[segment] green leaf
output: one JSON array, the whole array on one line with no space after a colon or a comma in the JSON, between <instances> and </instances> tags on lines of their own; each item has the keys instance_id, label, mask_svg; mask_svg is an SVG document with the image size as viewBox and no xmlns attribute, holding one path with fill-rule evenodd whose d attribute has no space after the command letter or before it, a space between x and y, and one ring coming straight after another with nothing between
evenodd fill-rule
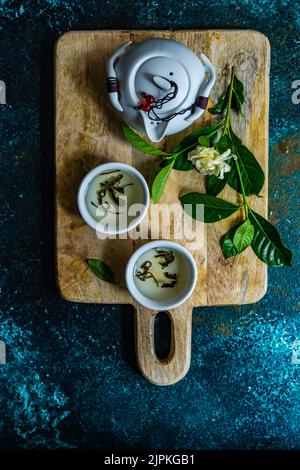
<instances>
[{"instance_id":1,"label":"green leaf","mask_svg":"<svg viewBox=\"0 0 300 470\"><path fill-rule=\"evenodd\" d=\"M233 90L231 108L235 110L239 113L241 112L242 105L244 102L244 86L242 82L235 76L234 78L233 85Z\"/></svg>"},{"instance_id":2,"label":"green leaf","mask_svg":"<svg viewBox=\"0 0 300 470\"><path fill-rule=\"evenodd\" d=\"M242 141L233 131L231 125L229 129L229 133L228 135L232 145L233 145L237 146L242 145Z\"/></svg>"},{"instance_id":3,"label":"green leaf","mask_svg":"<svg viewBox=\"0 0 300 470\"><path fill-rule=\"evenodd\" d=\"M159 171L154 180L152 187L152 196L154 203L157 203L162 195L168 178L171 171L172 171L174 164L174 158L170 163Z\"/></svg>"},{"instance_id":4,"label":"green leaf","mask_svg":"<svg viewBox=\"0 0 300 470\"><path fill-rule=\"evenodd\" d=\"M222 124L222 121L219 122L209 127L205 127L197 129L186 136L179 144L176 148L174 152L179 152L179 151L184 149L187 147L194 145L196 146L198 144L198 140L200 136L207 135L211 135L215 134ZM188 151L192 150L189 147Z\"/></svg>"},{"instance_id":5,"label":"green leaf","mask_svg":"<svg viewBox=\"0 0 300 470\"><path fill-rule=\"evenodd\" d=\"M212 196L216 196L223 190L226 185L228 181L230 172L228 172L224 174L224 178L222 179L219 178L213 175L208 177L208 178L206 186L206 193Z\"/></svg>"},{"instance_id":6,"label":"green leaf","mask_svg":"<svg viewBox=\"0 0 300 470\"><path fill-rule=\"evenodd\" d=\"M225 218L231 215L241 207L227 201L205 194L195 193L197 192L193 192L185 195L180 198L181 203L184 207L185 211L193 218L206 223L216 222ZM198 210L200 205L204 205L204 218L203 215L202 210Z\"/></svg>"},{"instance_id":7,"label":"green leaf","mask_svg":"<svg viewBox=\"0 0 300 470\"><path fill-rule=\"evenodd\" d=\"M226 259L232 257L236 256L244 250L250 245L254 235L254 228L251 224L248 218L246 221L239 225L232 227L225 235L221 243L221 247L223 254Z\"/></svg>"},{"instance_id":8,"label":"green leaf","mask_svg":"<svg viewBox=\"0 0 300 470\"><path fill-rule=\"evenodd\" d=\"M199 145L205 147L210 147L210 137L206 135L203 135L199 137L198 140Z\"/></svg>"},{"instance_id":9,"label":"green leaf","mask_svg":"<svg viewBox=\"0 0 300 470\"><path fill-rule=\"evenodd\" d=\"M135 148L144 153L145 153L158 156L169 156L169 154L153 146L148 142L143 139L129 127L127 125L123 125L123 129L124 135L127 141Z\"/></svg>"},{"instance_id":10,"label":"green leaf","mask_svg":"<svg viewBox=\"0 0 300 470\"><path fill-rule=\"evenodd\" d=\"M96 259L86 259L86 262L88 266L94 275L105 282L114 283L114 275L113 273L107 264L100 260Z\"/></svg>"},{"instance_id":11,"label":"green leaf","mask_svg":"<svg viewBox=\"0 0 300 470\"><path fill-rule=\"evenodd\" d=\"M222 153L228 149L232 147L232 142L229 135L226 133L223 135L222 135L218 141L217 143L216 141L215 147Z\"/></svg>"},{"instance_id":12,"label":"green leaf","mask_svg":"<svg viewBox=\"0 0 300 470\"><path fill-rule=\"evenodd\" d=\"M194 167L191 161L188 160L186 155L181 155L177 157L176 156L174 163L174 169L182 171L189 171L193 169L194 169Z\"/></svg>"},{"instance_id":13,"label":"green leaf","mask_svg":"<svg viewBox=\"0 0 300 470\"><path fill-rule=\"evenodd\" d=\"M233 238L237 227L233 227L226 233L222 241L221 246L222 252L224 256L226 259L238 255L238 252L233 243Z\"/></svg>"},{"instance_id":14,"label":"green leaf","mask_svg":"<svg viewBox=\"0 0 300 470\"><path fill-rule=\"evenodd\" d=\"M250 150L246 146L241 143L241 141L234 133L231 128L230 133L232 144L231 148L233 153L238 157L238 162L244 187L245 193L248 197L252 194L259 195L260 192L264 184L265 178L263 170ZM240 193L242 192L238 173L235 164L234 167L234 171L231 171L228 182L231 187Z\"/></svg>"},{"instance_id":15,"label":"green leaf","mask_svg":"<svg viewBox=\"0 0 300 470\"><path fill-rule=\"evenodd\" d=\"M254 236L254 227L251 223L249 219L246 219L236 230L234 234L233 240L233 244L237 251L240 253L250 246Z\"/></svg>"},{"instance_id":16,"label":"green leaf","mask_svg":"<svg viewBox=\"0 0 300 470\"><path fill-rule=\"evenodd\" d=\"M252 248L259 259L268 265L274 267L287 266L291 266L292 253L289 249L285 247L281 241L280 236L277 230L273 225L260 215L250 209L249 214L249 218L254 228L254 237L251 244Z\"/></svg>"},{"instance_id":17,"label":"green leaf","mask_svg":"<svg viewBox=\"0 0 300 470\"><path fill-rule=\"evenodd\" d=\"M209 112L214 115L219 114L221 114L225 109L228 103L229 93L229 87L221 96L218 101L216 105L213 107L208 109Z\"/></svg>"},{"instance_id":18,"label":"green leaf","mask_svg":"<svg viewBox=\"0 0 300 470\"><path fill-rule=\"evenodd\" d=\"M233 87L231 104L231 108L240 113L242 105L244 102L244 87L242 82L234 75L233 83ZM227 89L220 97L217 103L214 107L208 109L209 112L214 115L223 113L228 105L229 96L229 92L230 84Z\"/></svg>"}]
</instances>

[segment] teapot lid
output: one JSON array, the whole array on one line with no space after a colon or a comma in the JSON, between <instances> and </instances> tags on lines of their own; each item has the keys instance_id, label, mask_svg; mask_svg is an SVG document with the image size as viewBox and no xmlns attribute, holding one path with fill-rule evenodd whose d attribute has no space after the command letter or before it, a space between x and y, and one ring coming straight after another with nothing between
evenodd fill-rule
<instances>
[{"instance_id":1,"label":"teapot lid","mask_svg":"<svg viewBox=\"0 0 300 470\"><path fill-rule=\"evenodd\" d=\"M156 109L162 119L171 113L175 112L186 100L190 89L190 80L188 72L185 68L179 61L172 57L160 56L156 56L143 61L136 71L133 83L133 89L132 91L135 95L137 102L141 102L145 95L152 97L151 103L156 102ZM155 119L154 114L152 119Z\"/></svg>"}]
</instances>

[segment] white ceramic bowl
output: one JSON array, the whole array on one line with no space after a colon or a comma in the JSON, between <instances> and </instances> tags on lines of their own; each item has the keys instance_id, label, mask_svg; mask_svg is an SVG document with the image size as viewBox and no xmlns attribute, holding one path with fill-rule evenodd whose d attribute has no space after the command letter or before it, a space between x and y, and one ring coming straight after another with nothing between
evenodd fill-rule
<instances>
[{"instance_id":1,"label":"white ceramic bowl","mask_svg":"<svg viewBox=\"0 0 300 470\"><path fill-rule=\"evenodd\" d=\"M85 176L80 185L77 196L77 202L79 211L81 216L90 227L100 232L108 234L119 234L127 232L137 226L145 216L149 207L150 199L149 188L144 178L138 170L131 166L123 163L111 162L97 166ZM101 224L98 220L93 217L87 206L86 196L89 186L95 177L105 172L111 171L114 170L120 170L132 176L139 183L143 193L142 209L140 212L127 226L119 228L111 228Z\"/></svg>"},{"instance_id":2,"label":"white ceramic bowl","mask_svg":"<svg viewBox=\"0 0 300 470\"><path fill-rule=\"evenodd\" d=\"M128 290L134 299L140 304L147 308L157 311L162 311L171 309L177 307L186 301L191 295L195 287L197 279L197 267L194 258L188 250L179 244L174 242L163 240L157 240L145 244L133 253L128 262L125 273L125 279ZM173 300L161 301L157 301L149 298L142 294L136 285L134 277L135 275L136 264L139 258L147 251L156 248L161 248L171 249L176 253L180 254L187 266L188 278L186 285L182 292L176 295Z\"/></svg>"}]
</instances>

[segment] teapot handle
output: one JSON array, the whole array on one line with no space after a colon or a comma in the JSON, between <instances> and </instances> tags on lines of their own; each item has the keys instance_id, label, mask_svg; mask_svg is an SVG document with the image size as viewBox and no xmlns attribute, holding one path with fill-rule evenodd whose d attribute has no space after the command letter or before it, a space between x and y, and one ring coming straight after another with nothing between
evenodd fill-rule
<instances>
[{"instance_id":1,"label":"teapot handle","mask_svg":"<svg viewBox=\"0 0 300 470\"><path fill-rule=\"evenodd\" d=\"M124 54L132 42L133 41L129 41L122 45L111 57L108 61L106 69L107 69L107 88L109 97L112 104L114 108L123 113L123 108L120 103L119 98L119 83L116 74L114 66L115 62L120 56Z\"/></svg>"},{"instance_id":2,"label":"teapot handle","mask_svg":"<svg viewBox=\"0 0 300 470\"><path fill-rule=\"evenodd\" d=\"M201 85L198 95L197 104L194 111L185 119L188 122L193 122L201 116L204 112L207 106L209 94L215 82L216 77L214 68L212 64L206 56L201 52L200 56L208 74L209 74L209 78Z\"/></svg>"}]
</instances>

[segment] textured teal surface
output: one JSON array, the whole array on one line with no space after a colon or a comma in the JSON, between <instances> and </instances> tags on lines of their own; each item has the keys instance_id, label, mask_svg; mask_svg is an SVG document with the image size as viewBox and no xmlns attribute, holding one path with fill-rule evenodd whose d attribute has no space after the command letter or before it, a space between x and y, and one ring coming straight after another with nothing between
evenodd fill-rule
<instances>
[{"instance_id":1,"label":"textured teal surface","mask_svg":"<svg viewBox=\"0 0 300 470\"><path fill-rule=\"evenodd\" d=\"M20 1L0 0L0 78L6 82L8 106L0 105L1 220L0 337L7 344L7 365L0 365L0 447L52 448L69 447L132 447L156 449L294 449L300 447L299 365L292 362L292 352L296 358L300 328L297 301L299 272L295 266L299 251L299 105L292 104L292 82L300 78L300 3L292 0L222 1L173 0L157 1ZM278 225L285 243L294 250L294 267L269 271L269 291L262 301L252 306L195 309L193 324L193 351L191 368L186 378L172 387L158 388L145 381L137 371L134 358L132 310L128 307L70 304L60 299L54 288L53 275L53 45L58 36L70 29L111 29L116 28L249 28L259 30L268 36L272 49L270 131L270 219Z\"/></svg>"}]
</instances>

